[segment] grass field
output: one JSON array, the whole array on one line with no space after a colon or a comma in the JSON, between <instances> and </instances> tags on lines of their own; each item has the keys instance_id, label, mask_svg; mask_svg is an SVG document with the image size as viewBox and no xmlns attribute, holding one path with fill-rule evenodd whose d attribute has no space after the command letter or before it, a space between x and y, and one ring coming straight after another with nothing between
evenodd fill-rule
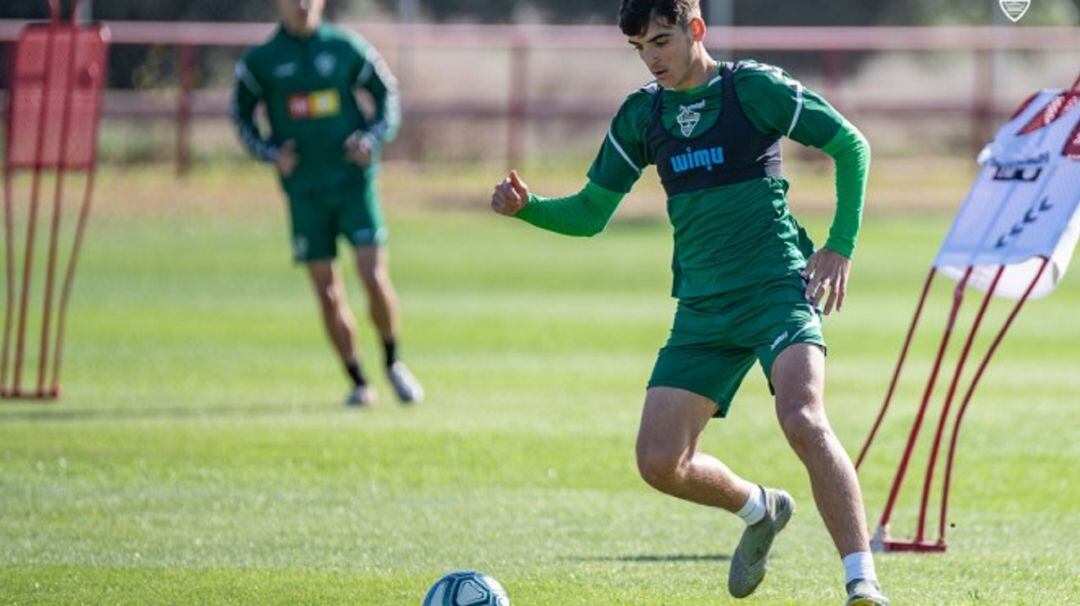
<instances>
[{"instance_id":1,"label":"grass field","mask_svg":"<svg viewBox=\"0 0 1080 606\"><path fill-rule=\"evenodd\" d=\"M282 205L265 174L250 171L174 184L169 176L105 174L71 309L63 397L57 404L0 404L0 604L418 604L430 583L451 569L478 568L500 579L517 605L731 604L725 586L728 562L742 525L735 517L651 492L635 473L633 445L645 379L670 323L668 226L643 214L617 223L593 241L559 237L454 204L395 205L395 180L388 189L393 274L403 300L403 353L429 388L429 400L413 410L397 407L379 376L384 403L370 411L344 410L345 381L323 336L303 273L290 267ZM1074 274L1050 298L1031 303L1002 347L965 422L951 504L947 554L879 556L878 570L895 604L1080 604L1080 409L1075 405L1080 386L1080 279ZM876 413L926 269L950 221L950 211L870 212L862 236L847 308L829 321L828 409L848 451L857 451ZM778 543L771 575L748 604L841 604L842 571L812 502L805 474L778 430L760 371L752 372L728 419L709 426L702 446L754 481L787 487L801 507ZM947 302L947 287L938 288L900 398L862 476L871 523L876 526ZM909 534L922 473L921 457L915 461L894 524L894 535ZM812 211L802 217L820 241L829 216ZM371 372L377 358L369 324L361 322ZM355 280L350 281L353 308L364 310ZM988 326L999 326L1005 305L999 302Z\"/></svg>"}]
</instances>

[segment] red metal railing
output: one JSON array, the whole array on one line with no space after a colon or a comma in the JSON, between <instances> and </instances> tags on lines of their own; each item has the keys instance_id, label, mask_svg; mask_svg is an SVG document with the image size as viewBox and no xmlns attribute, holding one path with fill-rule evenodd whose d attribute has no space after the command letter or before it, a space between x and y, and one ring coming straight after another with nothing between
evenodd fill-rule
<instances>
[{"instance_id":1,"label":"red metal railing","mask_svg":"<svg viewBox=\"0 0 1080 606\"><path fill-rule=\"evenodd\" d=\"M823 93L845 111L913 120L929 114L969 117L973 147L979 146L989 136L994 115L1008 111L994 103L993 53L1003 51L1080 52L1080 38L1073 27L715 27L708 29L708 46L720 50L759 51L803 51L817 54L822 62ZM482 49L509 53L509 98L500 102L479 102L469 99L456 102L411 102L405 96L405 112L416 117L504 119L508 125L506 153L509 165L519 164L524 154L524 126L529 121L555 118L607 118L611 108L576 102L531 98L525 93L530 53L539 50L606 50L626 48L626 40L614 26L590 25L563 26L529 25L418 24L414 25L347 23L381 48L397 48L403 39L415 48ZM194 100L194 49L210 47L246 47L263 41L276 26L271 23L202 23L109 21L114 45L169 45L178 49L180 71L175 109L170 110L112 93L106 98L105 116L177 120L177 170L185 172L190 154L190 125L194 117L224 116L227 110L223 97L203 103ZM971 52L975 58L971 97L952 101L922 100L890 101L839 100L832 93L839 88L846 54L857 51L894 52ZM0 43L13 40L25 21L0 20Z\"/></svg>"}]
</instances>

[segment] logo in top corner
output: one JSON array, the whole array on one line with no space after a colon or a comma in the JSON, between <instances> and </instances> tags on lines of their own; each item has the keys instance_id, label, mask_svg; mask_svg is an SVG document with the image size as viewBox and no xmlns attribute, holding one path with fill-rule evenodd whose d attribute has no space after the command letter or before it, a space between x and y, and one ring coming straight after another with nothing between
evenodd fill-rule
<instances>
[{"instance_id":1,"label":"logo in top corner","mask_svg":"<svg viewBox=\"0 0 1080 606\"><path fill-rule=\"evenodd\" d=\"M1029 9L1031 4L1031 0L999 0L999 5L1003 12L1012 22L1016 23L1026 14Z\"/></svg>"},{"instance_id":2,"label":"logo in top corner","mask_svg":"<svg viewBox=\"0 0 1080 606\"><path fill-rule=\"evenodd\" d=\"M683 137L690 137L697 125L700 121L701 115L697 110L702 110L705 106L705 99L689 105L680 105L678 114L676 120L680 127Z\"/></svg>"}]
</instances>

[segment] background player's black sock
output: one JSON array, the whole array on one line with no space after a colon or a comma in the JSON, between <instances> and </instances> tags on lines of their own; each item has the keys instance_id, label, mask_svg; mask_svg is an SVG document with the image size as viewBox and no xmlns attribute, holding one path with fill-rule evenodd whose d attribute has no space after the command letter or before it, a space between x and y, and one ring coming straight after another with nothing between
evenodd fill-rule
<instances>
[{"instance_id":1,"label":"background player's black sock","mask_svg":"<svg viewBox=\"0 0 1080 606\"><path fill-rule=\"evenodd\" d=\"M346 363L345 367L349 376L353 381L355 386L361 387L366 385L366 381L362 373L358 362L353 361Z\"/></svg>"},{"instance_id":2,"label":"background player's black sock","mask_svg":"<svg viewBox=\"0 0 1080 606\"><path fill-rule=\"evenodd\" d=\"M385 358L385 362L387 369L397 361L397 345L396 338L392 337L383 341Z\"/></svg>"}]
</instances>

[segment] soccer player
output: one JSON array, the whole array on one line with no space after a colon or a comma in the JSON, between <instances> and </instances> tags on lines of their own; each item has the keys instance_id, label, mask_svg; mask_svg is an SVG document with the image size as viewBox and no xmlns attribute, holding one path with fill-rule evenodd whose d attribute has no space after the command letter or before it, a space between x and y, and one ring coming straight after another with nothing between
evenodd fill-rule
<instances>
[{"instance_id":1,"label":"soccer player","mask_svg":"<svg viewBox=\"0 0 1080 606\"><path fill-rule=\"evenodd\" d=\"M377 395L362 372L355 339L355 323L345 297L345 287L335 261L338 236L344 236L354 248L358 273L367 295L370 317L383 342L385 369L401 403L421 402L425 390L397 355L398 318L396 296L387 268L386 230L379 206L376 183L379 148L395 134L400 120L396 81L377 51L355 33L323 23L324 0L276 0L282 24L267 42L248 51L238 63L232 117L243 143L255 158L275 165L289 202L294 260L305 265L321 308L325 328L353 384L345 403L361 407L377 402ZM271 131L264 137L254 119L255 108L264 103ZM355 93L365 90L374 104L374 117L369 117L361 110Z\"/></svg>"},{"instance_id":2,"label":"soccer player","mask_svg":"<svg viewBox=\"0 0 1080 606\"><path fill-rule=\"evenodd\" d=\"M618 111L581 191L566 198L543 198L533 194L515 170L495 188L490 204L495 211L559 233L586 237L600 232L647 165L655 164L667 196L668 215L674 228L673 292L679 303L668 342L659 352L648 386L636 447L637 464L646 483L672 496L735 513L748 524L731 560L728 584L733 597L749 596L764 578L770 545L794 512L795 504L788 492L753 484L698 448L699 437L710 418L726 416L736 390L756 358L775 393L776 414L789 443L808 471L815 501L843 561L849 605L888 605L878 584L869 545L860 489L853 465L829 425L823 403L825 345L818 313L842 309L863 203L870 152L863 135L827 103L779 68L751 61L717 63L704 48L705 27L697 0L622 0L619 26L656 80L630 95ZM781 175L780 138L785 137L821 149L836 161L837 209L827 242L818 250L788 209L785 197L788 185Z\"/></svg>"}]
</instances>

